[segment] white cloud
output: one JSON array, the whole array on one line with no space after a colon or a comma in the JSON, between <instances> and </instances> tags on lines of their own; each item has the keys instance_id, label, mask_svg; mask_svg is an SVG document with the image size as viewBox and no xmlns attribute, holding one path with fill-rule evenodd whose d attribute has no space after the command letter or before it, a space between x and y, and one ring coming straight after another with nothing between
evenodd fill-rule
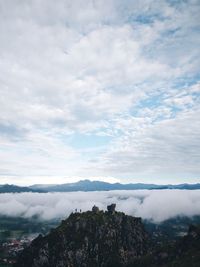
<instances>
[{"instance_id":1,"label":"white cloud","mask_svg":"<svg viewBox=\"0 0 200 267\"><path fill-rule=\"evenodd\" d=\"M175 118L155 121L153 124L147 119L142 118L134 120L130 119L124 122L119 120L117 127L124 133L112 143L107 153L103 155L101 161L95 162L97 168L101 168L105 173L109 173L114 176L121 174L121 175L125 174L133 179L137 179L138 176L145 176L147 181L154 180L156 176L160 176L160 181L163 182L161 178L173 182L175 176L180 175L180 178L176 178L176 182L180 182L189 177L190 175L197 178L200 170L199 167L200 150L199 146L200 142L199 138L200 134L199 130L200 126L198 121L199 115L199 109L183 113ZM189 178L188 178L187 182L191 182Z\"/></svg>"},{"instance_id":2,"label":"white cloud","mask_svg":"<svg viewBox=\"0 0 200 267\"><path fill-rule=\"evenodd\" d=\"M198 190L193 191L183 190L156 190L154 191L142 190L136 191L119 191L97 192L85 192L63 193L32 193L10 194L0 194L0 215L14 216L12 217L21 216L27 218L38 215L40 219L48 220L65 218L76 209L84 211L91 210L93 205L97 205L101 209L106 210L106 206L112 203L117 203L117 211L122 211L130 215L142 217L144 219L152 220L155 222L159 222L178 216L186 216L190 217L196 215L200 215L200 191Z\"/></svg>"},{"instance_id":3,"label":"white cloud","mask_svg":"<svg viewBox=\"0 0 200 267\"><path fill-rule=\"evenodd\" d=\"M139 178L147 177L151 168L155 174L164 177L163 173L167 171L166 176L170 177L176 168L176 178L185 172L187 177L199 175L198 163L200 155L192 149L198 142L199 125L197 116L199 100L198 62L200 40L198 31L200 6L197 0L173 4L168 1L155 1L149 0L140 2L115 0L104 1L74 1L62 0L55 4L54 0L36 1L0 1L0 77L1 81L0 96L0 142L2 146L0 153L1 167L1 176L8 175L21 176L38 175L59 177L94 176L122 176L136 177L142 168L143 172ZM109 136L112 140L89 154L83 149L75 147L75 141L70 143L70 136L78 136L90 134L92 138ZM169 166L166 170L163 162L168 162ZM186 122L191 130L185 129ZM178 156L177 168L172 162L176 162ZM181 150L179 140L183 141ZM171 132L166 136L167 129ZM187 168L183 167L187 161ZM180 110L173 112L175 108Z\"/></svg>"}]
</instances>

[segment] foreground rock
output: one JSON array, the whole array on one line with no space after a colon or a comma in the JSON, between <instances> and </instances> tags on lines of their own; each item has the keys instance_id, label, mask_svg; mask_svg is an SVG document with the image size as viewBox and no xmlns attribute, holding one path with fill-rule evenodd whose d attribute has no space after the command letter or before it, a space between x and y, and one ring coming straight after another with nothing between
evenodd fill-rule
<instances>
[{"instance_id":1,"label":"foreground rock","mask_svg":"<svg viewBox=\"0 0 200 267\"><path fill-rule=\"evenodd\" d=\"M60 226L52 231L45 237L40 236L33 241L30 247L24 250L20 256L15 267L99 267L111 267L126 266L132 262L132 260L140 258L142 255L146 254L148 247L148 238L140 218L133 218L135 217L125 215L124 213L115 211L115 205L113 205L108 207L108 212L99 211L98 207L94 207L92 211L81 213L72 213L69 218L62 222Z\"/></svg>"},{"instance_id":2,"label":"foreground rock","mask_svg":"<svg viewBox=\"0 0 200 267\"><path fill-rule=\"evenodd\" d=\"M144 256L139 259L135 259L135 260L129 267L200 267L200 226L193 226L195 225L189 227L188 234L175 242L169 243L164 243L159 246L156 250Z\"/></svg>"}]
</instances>

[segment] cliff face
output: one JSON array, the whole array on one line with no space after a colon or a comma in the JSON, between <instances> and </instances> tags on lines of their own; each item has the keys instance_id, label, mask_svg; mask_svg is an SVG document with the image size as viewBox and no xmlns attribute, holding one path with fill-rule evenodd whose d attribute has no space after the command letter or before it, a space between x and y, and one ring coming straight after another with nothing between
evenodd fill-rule
<instances>
[{"instance_id":1,"label":"cliff face","mask_svg":"<svg viewBox=\"0 0 200 267\"><path fill-rule=\"evenodd\" d=\"M116 212L112 209L108 212L98 211L98 209L82 213L72 213L69 218L62 222L60 226L52 231L45 237L40 236L33 241L30 247L24 250L20 256L15 267L100 267L112 267L125 266L135 259L139 258L147 252L148 242L148 238L142 224L141 219L126 215L120 212Z\"/></svg>"}]
</instances>

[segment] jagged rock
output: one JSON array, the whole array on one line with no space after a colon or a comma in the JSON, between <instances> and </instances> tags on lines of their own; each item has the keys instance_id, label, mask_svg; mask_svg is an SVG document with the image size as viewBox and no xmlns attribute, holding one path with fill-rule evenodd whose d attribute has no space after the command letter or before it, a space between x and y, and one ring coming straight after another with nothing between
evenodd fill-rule
<instances>
[{"instance_id":1,"label":"jagged rock","mask_svg":"<svg viewBox=\"0 0 200 267\"><path fill-rule=\"evenodd\" d=\"M116 213L115 212L116 204L110 204L112 205L108 205L107 208L108 212L112 214Z\"/></svg>"},{"instance_id":2,"label":"jagged rock","mask_svg":"<svg viewBox=\"0 0 200 267\"><path fill-rule=\"evenodd\" d=\"M98 267L120 267L125 266L130 263L133 259L137 259L146 253L148 249L148 237L144 229L140 218L135 218L131 216L128 216L123 213L119 212L112 213L115 209L115 205L111 207L111 213L101 211L97 212L90 211L81 213L72 213L68 219L64 220L60 226L53 230L46 236L42 237L40 236L34 240L28 248L23 251L14 267Z\"/></svg>"},{"instance_id":3,"label":"jagged rock","mask_svg":"<svg viewBox=\"0 0 200 267\"><path fill-rule=\"evenodd\" d=\"M99 212L99 208L98 207L94 205L92 209L92 210L94 213L98 213Z\"/></svg>"}]
</instances>

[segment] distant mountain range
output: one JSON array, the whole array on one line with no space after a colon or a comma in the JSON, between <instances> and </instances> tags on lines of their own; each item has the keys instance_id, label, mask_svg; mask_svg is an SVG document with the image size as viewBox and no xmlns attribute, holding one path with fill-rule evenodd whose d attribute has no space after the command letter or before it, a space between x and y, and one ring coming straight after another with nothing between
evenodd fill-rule
<instances>
[{"instance_id":1,"label":"distant mountain range","mask_svg":"<svg viewBox=\"0 0 200 267\"><path fill-rule=\"evenodd\" d=\"M12 185L6 184L4 185L0 185L0 193L15 193L30 192L36 193L37 191L38 193L47 192L39 189L33 189L29 187L23 187L15 185Z\"/></svg>"},{"instance_id":2,"label":"distant mountain range","mask_svg":"<svg viewBox=\"0 0 200 267\"><path fill-rule=\"evenodd\" d=\"M172 189L189 190L193 190L200 189L200 183L194 184L186 184L170 185L172 184L164 185L151 184L137 183L133 183L125 184L115 183L113 184L105 182L99 181L81 180L81 181L73 183L60 184L56 185L56 184L52 185L38 184L27 187L22 187L14 185L0 185L0 193L23 192L67 192L86 191L84 192L93 191L100 191L123 190L140 190L144 189L151 190Z\"/></svg>"}]
</instances>

